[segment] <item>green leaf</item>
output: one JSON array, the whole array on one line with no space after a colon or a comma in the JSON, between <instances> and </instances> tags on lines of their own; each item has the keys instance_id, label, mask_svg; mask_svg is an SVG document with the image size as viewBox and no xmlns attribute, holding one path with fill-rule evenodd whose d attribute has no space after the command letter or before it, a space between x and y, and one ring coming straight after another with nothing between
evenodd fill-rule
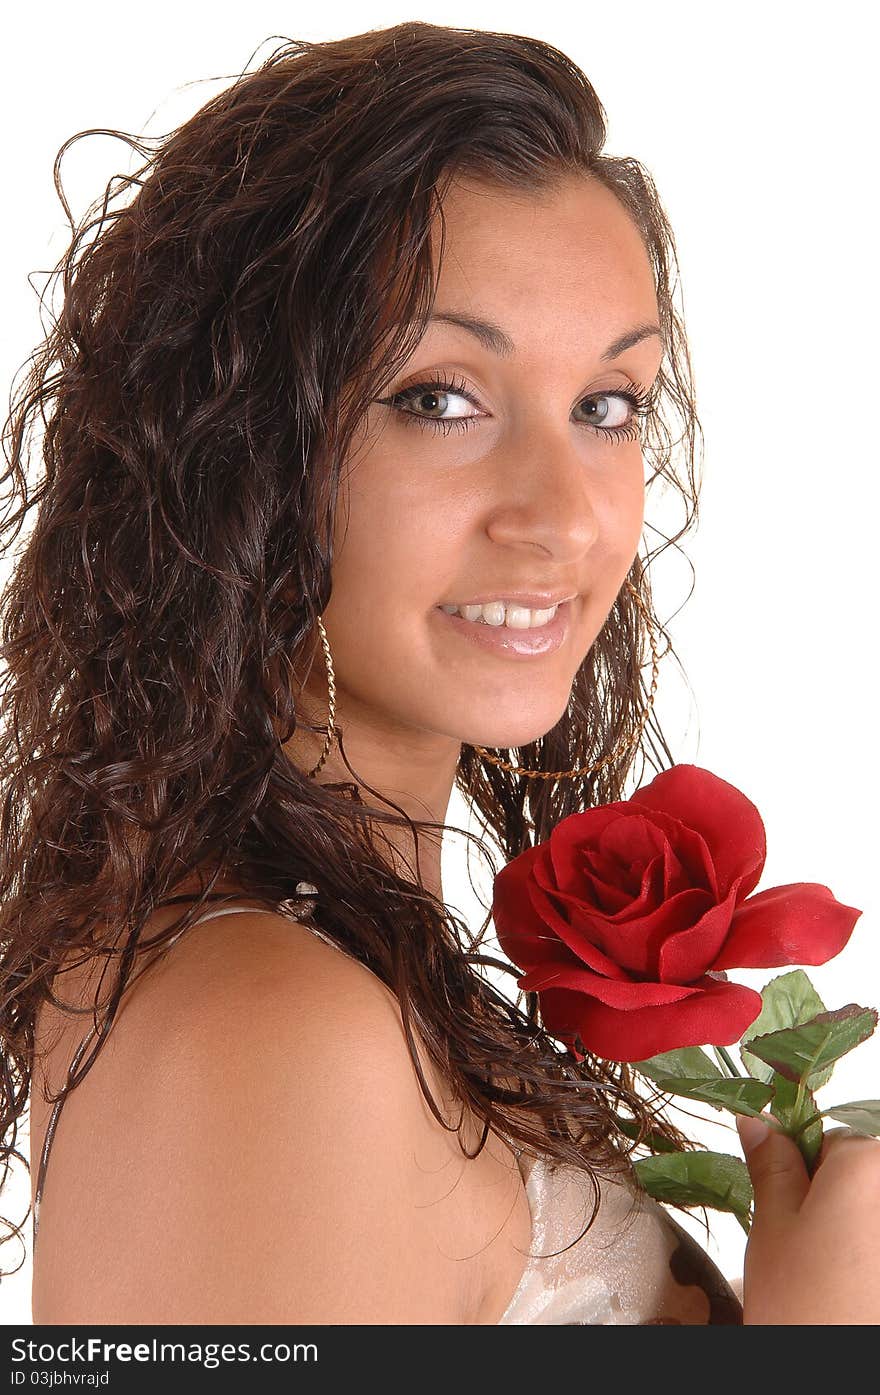
<instances>
[{"instance_id":1,"label":"green leaf","mask_svg":"<svg viewBox=\"0 0 880 1395\"><path fill-rule=\"evenodd\" d=\"M821 1117L815 1120L805 1128L801 1127L811 1116L819 1112L812 1091L804 1085L799 1085L775 1071L773 1077L774 1095L771 1105L771 1113L791 1136L797 1135L795 1140L804 1158L811 1177L822 1144L823 1130Z\"/></svg>"},{"instance_id":2,"label":"green leaf","mask_svg":"<svg viewBox=\"0 0 880 1395\"><path fill-rule=\"evenodd\" d=\"M870 1136L880 1136L880 1100L859 1100L832 1107L822 1112L828 1116L860 1133Z\"/></svg>"},{"instance_id":3,"label":"green leaf","mask_svg":"<svg viewBox=\"0 0 880 1395\"><path fill-rule=\"evenodd\" d=\"M823 1068L849 1052L872 1034L877 1024L878 1014L876 1010L850 1004L830 1012L822 1012L798 1026L751 1038L750 1051L776 1072L794 1082L804 1081L809 1088L814 1088L814 1081L822 1076Z\"/></svg>"},{"instance_id":4,"label":"green leaf","mask_svg":"<svg viewBox=\"0 0 880 1395\"><path fill-rule=\"evenodd\" d=\"M825 1010L825 1005L806 973L799 969L775 977L761 991L762 1011L743 1036L740 1051L744 1069L755 1078L770 1083L774 1070L745 1048L745 1044L754 1037L797 1026L808 1021ZM810 1081L810 1088L817 1089L828 1082L834 1068L830 1066Z\"/></svg>"},{"instance_id":5,"label":"green leaf","mask_svg":"<svg viewBox=\"0 0 880 1395\"><path fill-rule=\"evenodd\" d=\"M675 1152L681 1151L678 1147L659 1134L648 1132L641 1138L641 1145L650 1148L651 1152L655 1154ZM618 1118L615 1125L625 1137L635 1140L638 1136L638 1129L633 1120L623 1120Z\"/></svg>"},{"instance_id":6,"label":"green leaf","mask_svg":"<svg viewBox=\"0 0 880 1395\"><path fill-rule=\"evenodd\" d=\"M747 1076L734 1078L718 1075L708 1078L683 1078L662 1076L658 1071L653 1077L654 1083L665 1093L709 1103L716 1109L725 1108L734 1113L758 1116L773 1096L773 1090L771 1086Z\"/></svg>"},{"instance_id":7,"label":"green leaf","mask_svg":"<svg viewBox=\"0 0 880 1395\"><path fill-rule=\"evenodd\" d=\"M749 1077L723 1078L708 1080L679 1080L661 1081L658 1076L659 1087L666 1092L711 1104L716 1109L727 1108L730 1112L748 1115L759 1115L774 1095L772 1087Z\"/></svg>"},{"instance_id":8,"label":"green leaf","mask_svg":"<svg viewBox=\"0 0 880 1395\"><path fill-rule=\"evenodd\" d=\"M748 1168L739 1157L709 1151L687 1151L638 1159L633 1166L643 1188L655 1199L687 1206L704 1206L733 1213L747 1229L753 1194Z\"/></svg>"},{"instance_id":9,"label":"green leaf","mask_svg":"<svg viewBox=\"0 0 880 1395\"><path fill-rule=\"evenodd\" d=\"M632 1063L633 1068L653 1081L659 1077L696 1078L723 1077L722 1073L705 1051L697 1047L677 1049Z\"/></svg>"}]
</instances>

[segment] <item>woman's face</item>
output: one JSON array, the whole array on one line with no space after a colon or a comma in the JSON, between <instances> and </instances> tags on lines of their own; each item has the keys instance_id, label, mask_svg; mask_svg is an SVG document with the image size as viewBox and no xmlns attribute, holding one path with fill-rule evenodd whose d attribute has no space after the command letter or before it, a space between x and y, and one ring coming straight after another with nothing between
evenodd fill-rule
<instances>
[{"instance_id":1,"label":"woman's face","mask_svg":"<svg viewBox=\"0 0 880 1395\"><path fill-rule=\"evenodd\" d=\"M466 329L436 319L408 361L372 406L348 461L338 509L331 598L323 617L333 655L340 720L364 750L371 747L387 783L395 785L397 751L410 770L422 762L427 783L438 761L452 773L462 742L505 748L528 744L555 726L567 707L574 676L599 633L638 549L643 522L644 470L638 433L640 419L622 393L651 388L663 356L652 270L640 236L623 207L602 185L585 177L573 177L541 196L515 194L478 181L453 184L445 200L446 242L434 313L467 316L499 326L512 344L501 354ZM448 618L439 606L513 597L524 591L566 596L562 642L551 651L527 656L477 642L478 620ZM609 355L616 342L649 325L659 330ZM485 630L511 644L522 628ZM319 650L317 702L327 712ZM454 379L453 389L430 384Z\"/></svg>"}]
</instances>

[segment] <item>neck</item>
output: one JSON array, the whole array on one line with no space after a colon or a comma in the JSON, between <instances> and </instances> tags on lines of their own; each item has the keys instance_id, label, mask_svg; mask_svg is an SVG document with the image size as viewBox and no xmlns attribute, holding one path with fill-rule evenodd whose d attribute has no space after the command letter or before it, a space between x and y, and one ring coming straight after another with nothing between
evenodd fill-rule
<instances>
[{"instance_id":1,"label":"neck","mask_svg":"<svg viewBox=\"0 0 880 1395\"><path fill-rule=\"evenodd\" d=\"M461 744L445 736L422 732L406 735L396 732L394 741L348 715L337 720L343 729L346 756L355 774L346 767L335 742L315 779L319 784L354 783L364 806L399 816L398 809L415 822L443 823L452 793ZM441 831L431 829L419 830L417 870L415 837L409 826L395 827L378 820L371 823L371 831L397 875L420 883L426 891L443 901L441 874ZM324 731L310 731L301 724L283 749L299 770L311 771L320 759L325 739ZM399 807L390 809L376 795L381 795ZM322 717L308 717L309 724L316 725Z\"/></svg>"}]
</instances>

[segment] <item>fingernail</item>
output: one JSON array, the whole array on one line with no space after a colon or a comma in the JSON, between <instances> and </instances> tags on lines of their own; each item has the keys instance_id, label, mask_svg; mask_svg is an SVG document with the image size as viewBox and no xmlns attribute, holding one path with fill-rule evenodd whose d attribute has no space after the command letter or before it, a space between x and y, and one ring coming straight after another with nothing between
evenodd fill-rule
<instances>
[{"instance_id":1,"label":"fingernail","mask_svg":"<svg viewBox=\"0 0 880 1395\"><path fill-rule=\"evenodd\" d=\"M757 1116L737 1115L736 1123L741 1142L745 1151L750 1152L762 1143L769 1136L770 1126L766 1121Z\"/></svg>"}]
</instances>

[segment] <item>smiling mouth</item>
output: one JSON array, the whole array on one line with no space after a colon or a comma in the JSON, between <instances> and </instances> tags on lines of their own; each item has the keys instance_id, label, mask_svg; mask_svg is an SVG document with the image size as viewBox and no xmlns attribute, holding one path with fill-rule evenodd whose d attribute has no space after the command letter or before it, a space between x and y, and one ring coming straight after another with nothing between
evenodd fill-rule
<instances>
[{"instance_id":1,"label":"smiling mouth","mask_svg":"<svg viewBox=\"0 0 880 1395\"><path fill-rule=\"evenodd\" d=\"M506 605L502 602L456 606L451 604L443 604L435 608L449 616L492 629L518 633L524 633L544 628L553 623L559 613L570 602L566 600L542 608L525 606L515 602Z\"/></svg>"},{"instance_id":2,"label":"smiling mouth","mask_svg":"<svg viewBox=\"0 0 880 1395\"><path fill-rule=\"evenodd\" d=\"M449 607L437 606L434 610L443 626L467 645L502 659L530 659L551 655L563 646L571 628L571 601L564 601L556 608L552 618L542 624L518 627L488 622L476 616L472 621L457 613L449 614Z\"/></svg>"}]
</instances>

